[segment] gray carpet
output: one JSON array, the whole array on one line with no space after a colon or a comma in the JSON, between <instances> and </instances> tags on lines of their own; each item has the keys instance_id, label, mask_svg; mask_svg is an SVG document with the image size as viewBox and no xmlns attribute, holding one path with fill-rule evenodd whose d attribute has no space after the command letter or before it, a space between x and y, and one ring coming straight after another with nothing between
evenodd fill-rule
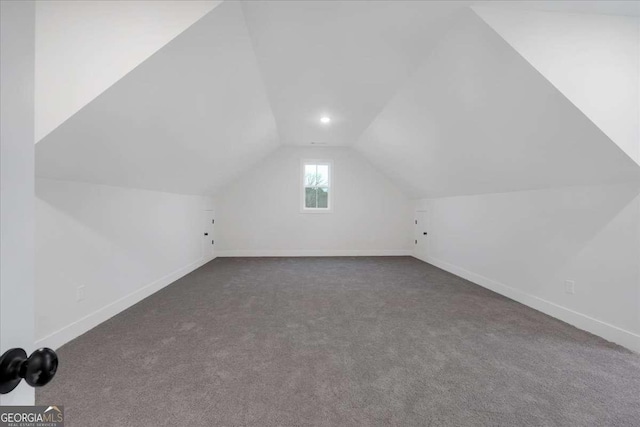
<instances>
[{"instance_id":1,"label":"gray carpet","mask_svg":"<svg viewBox=\"0 0 640 427\"><path fill-rule=\"evenodd\" d=\"M36 393L38 404L64 404L68 426L371 426L380 425L411 426L640 426L640 356L415 259L406 257L368 258L235 258L217 259L59 349L60 369L52 384Z\"/></svg>"}]
</instances>

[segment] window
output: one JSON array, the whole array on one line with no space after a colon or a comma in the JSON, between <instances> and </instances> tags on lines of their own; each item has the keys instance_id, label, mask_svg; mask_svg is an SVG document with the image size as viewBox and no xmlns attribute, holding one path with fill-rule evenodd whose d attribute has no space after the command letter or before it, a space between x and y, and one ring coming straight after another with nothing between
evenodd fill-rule
<instances>
[{"instance_id":1,"label":"window","mask_svg":"<svg viewBox=\"0 0 640 427\"><path fill-rule=\"evenodd\" d=\"M332 162L324 160L302 160L302 212L311 213L315 213L330 212L332 207L331 174L331 170Z\"/></svg>"}]
</instances>

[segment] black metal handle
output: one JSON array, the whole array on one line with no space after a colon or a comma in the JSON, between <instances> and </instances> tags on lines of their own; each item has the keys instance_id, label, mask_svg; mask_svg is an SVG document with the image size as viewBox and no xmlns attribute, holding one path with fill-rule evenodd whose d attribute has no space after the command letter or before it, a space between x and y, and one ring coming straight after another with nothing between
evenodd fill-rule
<instances>
[{"instance_id":1,"label":"black metal handle","mask_svg":"<svg viewBox=\"0 0 640 427\"><path fill-rule=\"evenodd\" d=\"M208 236L208 232L207 234L205 231L204 236Z\"/></svg>"},{"instance_id":2,"label":"black metal handle","mask_svg":"<svg viewBox=\"0 0 640 427\"><path fill-rule=\"evenodd\" d=\"M25 350L18 348L13 348L4 353L0 358L0 394L5 394L11 392L20 382L23 378L31 387L41 387L49 383L55 375L58 367L58 357L54 350L47 348L41 348L35 351L27 358Z\"/></svg>"},{"instance_id":3,"label":"black metal handle","mask_svg":"<svg viewBox=\"0 0 640 427\"><path fill-rule=\"evenodd\" d=\"M427 235L428 233L427 232L423 232L423 235Z\"/></svg>"}]
</instances>

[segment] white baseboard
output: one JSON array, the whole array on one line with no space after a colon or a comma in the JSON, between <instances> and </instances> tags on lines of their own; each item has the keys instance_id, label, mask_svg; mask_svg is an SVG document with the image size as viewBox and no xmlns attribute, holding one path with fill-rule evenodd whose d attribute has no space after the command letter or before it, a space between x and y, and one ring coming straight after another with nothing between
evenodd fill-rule
<instances>
[{"instance_id":1,"label":"white baseboard","mask_svg":"<svg viewBox=\"0 0 640 427\"><path fill-rule=\"evenodd\" d=\"M35 344L37 348L46 347L56 349L81 335L105 321L130 307L165 287L207 263L216 258L216 256L211 257L202 258L195 262L173 272L144 286L137 290L111 303L56 331L42 338L37 340Z\"/></svg>"},{"instance_id":2,"label":"white baseboard","mask_svg":"<svg viewBox=\"0 0 640 427\"><path fill-rule=\"evenodd\" d=\"M235 250L217 251L217 257L325 257L348 256L412 256L412 250L397 249L395 250Z\"/></svg>"},{"instance_id":3,"label":"white baseboard","mask_svg":"<svg viewBox=\"0 0 640 427\"><path fill-rule=\"evenodd\" d=\"M640 335L577 312L541 298L532 295L512 287L446 262L432 257L423 258L414 253L414 257L472 282L523 304L548 315L556 318L588 332L625 347L636 352L640 352Z\"/></svg>"}]
</instances>

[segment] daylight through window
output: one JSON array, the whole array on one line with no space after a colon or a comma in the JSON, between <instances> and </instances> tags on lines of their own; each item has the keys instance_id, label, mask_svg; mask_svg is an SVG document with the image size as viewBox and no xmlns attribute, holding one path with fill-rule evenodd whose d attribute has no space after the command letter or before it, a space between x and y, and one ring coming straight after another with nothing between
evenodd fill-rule
<instances>
[{"instance_id":1,"label":"daylight through window","mask_svg":"<svg viewBox=\"0 0 640 427\"><path fill-rule=\"evenodd\" d=\"M331 207L331 163L327 161L305 161L303 164L303 210L308 211L329 211Z\"/></svg>"}]
</instances>

